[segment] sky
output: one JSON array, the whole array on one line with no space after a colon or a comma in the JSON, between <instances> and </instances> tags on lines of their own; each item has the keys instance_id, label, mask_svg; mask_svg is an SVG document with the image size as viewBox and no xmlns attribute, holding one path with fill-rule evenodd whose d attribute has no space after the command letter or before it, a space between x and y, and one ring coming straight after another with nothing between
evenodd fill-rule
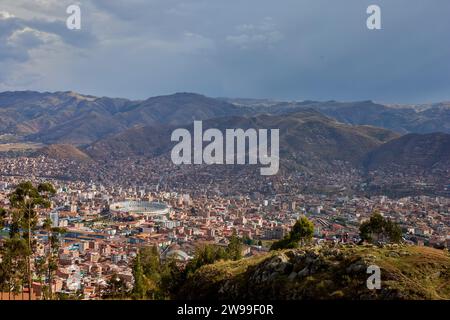
<instances>
[{"instance_id":1,"label":"sky","mask_svg":"<svg viewBox=\"0 0 450 320\"><path fill-rule=\"evenodd\" d=\"M450 0L167 0L0 0L0 91L30 90L45 91L74 91L92 95L140 99L179 92L194 92L214 97L268 98L284 100L333 100L346 101L369 100L388 103L424 103L450 100ZM81 30L70 30L66 27L67 7L76 3L81 9ZM369 30L366 25L368 15L366 11L369 5L378 5L381 9L381 30Z\"/></svg>"}]
</instances>

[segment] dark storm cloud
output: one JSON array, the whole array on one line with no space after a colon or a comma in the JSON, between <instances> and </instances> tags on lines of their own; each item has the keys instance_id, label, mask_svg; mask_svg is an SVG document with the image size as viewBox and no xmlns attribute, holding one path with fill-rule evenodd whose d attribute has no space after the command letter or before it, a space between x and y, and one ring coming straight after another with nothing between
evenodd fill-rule
<instances>
[{"instance_id":1,"label":"dark storm cloud","mask_svg":"<svg viewBox=\"0 0 450 320\"><path fill-rule=\"evenodd\" d=\"M55 71L46 76L45 89L71 89L94 94L140 98L179 91L193 91L213 96L269 97L282 99L349 100L369 99L392 102L416 102L450 99L450 20L447 16L450 11L450 2L446 0L423 1L419 0L344 0L340 1L322 0L144 0L87 0L79 2L83 11L84 33L74 33L55 22L51 23L31 18L26 21L30 28L57 35L72 46L82 49L83 55L73 59L66 67L72 78L62 81ZM371 31L366 28L366 8L373 3L382 8L382 30ZM52 1L36 1L35 8L46 3L45 10L50 10ZM72 88L61 88L61 83Z\"/></svg>"},{"instance_id":2,"label":"dark storm cloud","mask_svg":"<svg viewBox=\"0 0 450 320\"><path fill-rule=\"evenodd\" d=\"M87 32L80 32L76 34L65 28L65 21L52 21L34 18L29 20L20 18L12 15L6 12L0 12L0 61L7 60L19 61L23 62L30 59L30 50L40 47L46 43L50 43L55 40L56 35L60 41L79 47L88 47L95 42L95 37L91 34Z\"/></svg>"}]
</instances>

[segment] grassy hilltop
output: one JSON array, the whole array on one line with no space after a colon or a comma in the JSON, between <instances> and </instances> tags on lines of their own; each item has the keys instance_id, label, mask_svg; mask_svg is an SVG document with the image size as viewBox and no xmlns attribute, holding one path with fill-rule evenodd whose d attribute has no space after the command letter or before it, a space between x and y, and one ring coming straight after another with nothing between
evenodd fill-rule
<instances>
[{"instance_id":1,"label":"grassy hilltop","mask_svg":"<svg viewBox=\"0 0 450 320\"><path fill-rule=\"evenodd\" d=\"M450 257L449 252L425 247L392 245L382 247L349 245L337 247L312 247L271 252L261 256L235 261L221 261L201 267L184 285L178 294L181 299L267 299L271 300L284 299L390 299L450 299ZM366 283L368 276L366 268L371 265L378 265L381 270L381 290L368 290Z\"/></svg>"}]
</instances>

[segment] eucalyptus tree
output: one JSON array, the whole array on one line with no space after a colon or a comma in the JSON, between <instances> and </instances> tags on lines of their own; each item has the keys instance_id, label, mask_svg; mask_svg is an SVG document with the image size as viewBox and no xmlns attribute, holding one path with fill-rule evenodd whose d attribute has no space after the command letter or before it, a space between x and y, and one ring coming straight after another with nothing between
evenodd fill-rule
<instances>
[{"instance_id":1,"label":"eucalyptus tree","mask_svg":"<svg viewBox=\"0 0 450 320\"><path fill-rule=\"evenodd\" d=\"M26 256L26 267L29 292L29 299L31 299L32 285L32 268L31 261L33 254L35 242L32 238L32 232L35 230L37 222L37 210L51 207L50 197L56 193L54 187L49 183L41 183L36 187L30 182L21 182L9 196L12 220L10 228L10 238L14 239L18 237L26 241L27 248L25 258Z\"/></svg>"},{"instance_id":2,"label":"eucalyptus tree","mask_svg":"<svg viewBox=\"0 0 450 320\"><path fill-rule=\"evenodd\" d=\"M48 248L47 246L46 265L46 273L48 281L48 295L49 299L53 299L52 284L53 280L53 276L57 269L57 265L58 253L60 246L60 235L65 233L67 231L63 228L55 227L52 226L52 219L48 218L44 220L43 228L47 233L47 239Z\"/></svg>"}]
</instances>

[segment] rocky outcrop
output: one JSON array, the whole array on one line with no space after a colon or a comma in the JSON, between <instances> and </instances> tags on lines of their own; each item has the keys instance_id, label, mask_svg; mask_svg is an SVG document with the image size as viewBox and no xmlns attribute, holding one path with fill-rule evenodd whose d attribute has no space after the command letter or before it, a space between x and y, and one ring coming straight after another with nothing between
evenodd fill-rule
<instances>
[{"instance_id":1,"label":"rocky outcrop","mask_svg":"<svg viewBox=\"0 0 450 320\"><path fill-rule=\"evenodd\" d=\"M450 299L450 257L446 251L432 249L402 246L389 246L381 248L373 246L360 246L332 247L320 246L269 253L267 256L233 262L220 262L216 264L202 267L189 279L180 292L180 297L191 299L260 299L264 300L291 299L438 299ZM381 268L381 289L371 290L367 288L368 268L373 265Z\"/></svg>"}]
</instances>

